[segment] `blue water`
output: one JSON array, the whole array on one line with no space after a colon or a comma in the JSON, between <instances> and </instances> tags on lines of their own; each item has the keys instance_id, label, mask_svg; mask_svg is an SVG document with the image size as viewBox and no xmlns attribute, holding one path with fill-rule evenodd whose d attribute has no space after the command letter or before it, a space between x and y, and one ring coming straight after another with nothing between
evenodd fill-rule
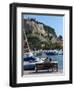
<instances>
[{"instance_id":1,"label":"blue water","mask_svg":"<svg viewBox=\"0 0 74 90\"><path fill-rule=\"evenodd\" d=\"M53 60L58 61L58 67L59 69L63 69L63 55L52 55L50 56L51 55L47 56Z\"/></svg>"},{"instance_id":2,"label":"blue water","mask_svg":"<svg viewBox=\"0 0 74 90\"><path fill-rule=\"evenodd\" d=\"M58 63L58 69L64 70L63 69L63 55L47 55L47 56L49 59L50 61L50 57L53 61L57 61ZM27 69L27 68L29 69L33 68L31 69L35 68L35 65L24 65L24 68ZM30 60L29 59L24 59L26 62L28 60L30 63ZM38 56L36 57L40 57L42 56ZM31 58L30 58L30 59L34 60Z\"/></svg>"}]
</instances>

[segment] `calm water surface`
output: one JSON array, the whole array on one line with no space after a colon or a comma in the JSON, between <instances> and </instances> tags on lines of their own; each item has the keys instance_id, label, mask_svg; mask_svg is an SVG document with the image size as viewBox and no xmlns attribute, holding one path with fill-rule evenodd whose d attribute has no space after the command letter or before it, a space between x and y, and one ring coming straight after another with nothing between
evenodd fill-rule
<instances>
[{"instance_id":1,"label":"calm water surface","mask_svg":"<svg viewBox=\"0 0 74 90\"><path fill-rule=\"evenodd\" d=\"M51 55L47 56L53 60L59 61L58 62L58 67L59 69L63 69L63 55L53 55L49 56Z\"/></svg>"}]
</instances>

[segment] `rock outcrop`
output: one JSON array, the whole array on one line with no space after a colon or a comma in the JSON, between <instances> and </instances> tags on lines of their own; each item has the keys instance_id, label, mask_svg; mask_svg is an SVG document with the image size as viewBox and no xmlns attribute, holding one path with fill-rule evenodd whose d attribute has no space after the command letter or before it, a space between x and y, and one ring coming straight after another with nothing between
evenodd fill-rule
<instances>
[{"instance_id":1,"label":"rock outcrop","mask_svg":"<svg viewBox=\"0 0 74 90\"><path fill-rule=\"evenodd\" d=\"M35 48L36 49L50 49L51 48L51 44L56 43L57 43L57 36L54 28L51 27L44 24L44 23L36 21L35 19L23 19L23 32L25 32L30 46L32 50L33 49Z\"/></svg>"}]
</instances>

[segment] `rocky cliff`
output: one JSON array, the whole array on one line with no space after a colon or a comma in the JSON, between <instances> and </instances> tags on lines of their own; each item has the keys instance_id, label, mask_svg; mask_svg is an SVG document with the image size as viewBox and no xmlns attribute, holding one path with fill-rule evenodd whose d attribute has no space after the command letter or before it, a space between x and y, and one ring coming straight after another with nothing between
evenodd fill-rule
<instances>
[{"instance_id":1,"label":"rocky cliff","mask_svg":"<svg viewBox=\"0 0 74 90\"><path fill-rule=\"evenodd\" d=\"M51 43L53 43L53 37L54 39L55 44L57 40L57 36L55 32L55 29L51 28L53 27L48 26L41 22L39 22L34 19L24 19L23 22L23 32L25 32L27 36L28 41L31 48L31 49L35 49L33 48L38 49L50 49L51 47Z\"/></svg>"}]
</instances>

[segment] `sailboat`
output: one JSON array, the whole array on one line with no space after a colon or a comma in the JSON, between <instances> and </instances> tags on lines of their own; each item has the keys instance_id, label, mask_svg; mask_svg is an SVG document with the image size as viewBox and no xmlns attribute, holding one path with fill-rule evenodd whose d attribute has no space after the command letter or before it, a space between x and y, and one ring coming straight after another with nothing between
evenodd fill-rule
<instances>
[{"instance_id":1,"label":"sailboat","mask_svg":"<svg viewBox=\"0 0 74 90\"><path fill-rule=\"evenodd\" d=\"M33 51L32 52L29 46L29 45L25 31L26 30L23 30L25 38L24 42L24 46L22 47L24 48L23 51L23 60L24 66L24 70L34 70L35 68L35 64L38 63L43 63L46 56L44 57L43 58L44 55L39 58L40 57L34 56Z\"/></svg>"}]
</instances>

